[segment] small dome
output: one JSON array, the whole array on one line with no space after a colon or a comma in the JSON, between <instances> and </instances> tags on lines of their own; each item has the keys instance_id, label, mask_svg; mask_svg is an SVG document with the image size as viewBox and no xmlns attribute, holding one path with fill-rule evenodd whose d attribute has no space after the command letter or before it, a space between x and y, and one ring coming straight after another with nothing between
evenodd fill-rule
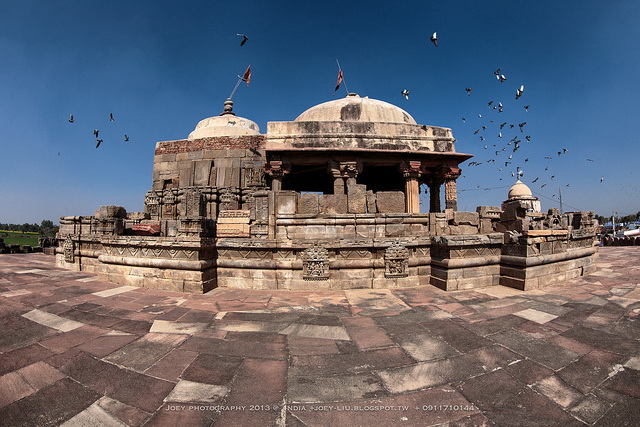
<instances>
[{"instance_id":1,"label":"small dome","mask_svg":"<svg viewBox=\"0 0 640 427\"><path fill-rule=\"evenodd\" d=\"M225 102L224 112L217 116L211 117L201 120L193 131L188 136L189 140L208 137L231 136L260 135L260 131L258 125L254 122L248 119L236 116L232 111L233 103L229 98Z\"/></svg>"},{"instance_id":2,"label":"small dome","mask_svg":"<svg viewBox=\"0 0 640 427\"><path fill-rule=\"evenodd\" d=\"M508 200L514 199L521 198L532 198L532 192L528 186L523 183L519 180L517 181L510 189L508 193Z\"/></svg>"},{"instance_id":3,"label":"small dome","mask_svg":"<svg viewBox=\"0 0 640 427\"><path fill-rule=\"evenodd\" d=\"M321 121L378 122L394 123L417 124L415 120L406 112L400 108L383 101L367 98L369 97L362 98L358 95L354 93L350 93L345 98L329 101L315 106L308 109L295 119L296 122Z\"/></svg>"}]
</instances>

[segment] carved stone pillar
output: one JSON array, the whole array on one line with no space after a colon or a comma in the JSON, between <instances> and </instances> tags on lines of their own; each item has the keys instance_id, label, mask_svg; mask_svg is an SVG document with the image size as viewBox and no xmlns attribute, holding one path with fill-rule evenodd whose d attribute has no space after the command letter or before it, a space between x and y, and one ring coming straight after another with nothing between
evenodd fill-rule
<instances>
[{"instance_id":1,"label":"carved stone pillar","mask_svg":"<svg viewBox=\"0 0 640 427\"><path fill-rule=\"evenodd\" d=\"M461 175L461 170L457 168L451 168L451 171L445 175L445 209L452 209L457 212L457 190L456 179Z\"/></svg>"},{"instance_id":2,"label":"carved stone pillar","mask_svg":"<svg viewBox=\"0 0 640 427\"><path fill-rule=\"evenodd\" d=\"M400 165L400 169L405 179L405 208L407 213L420 213L419 185L419 179L422 174L421 171L421 161L410 161L408 162L404 162Z\"/></svg>"},{"instance_id":3,"label":"carved stone pillar","mask_svg":"<svg viewBox=\"0 0 640 427\"><path fill-rule=\"evenodd\" d=\"M271 188L274 191L282 191L282 182L284 175L290 172L290 165L284 163L280 160L270 160L265 166L265 172L270 176L272 181Z\"/></svg>"},{"instance_id":4,"label":"carved stone pillar","mask_svg":"<svg viewBox=\"0 0 640 427\"><path fill-rule=\"evenodd\" d=\"M328 171L332 176L334 180L334 194L349 194L350 191L353 191L356 185L356 179L359 172L361 172L362 167L363 166L356 161L340 161L330 160L328 164Z\"/></svg>"}]
</instances>

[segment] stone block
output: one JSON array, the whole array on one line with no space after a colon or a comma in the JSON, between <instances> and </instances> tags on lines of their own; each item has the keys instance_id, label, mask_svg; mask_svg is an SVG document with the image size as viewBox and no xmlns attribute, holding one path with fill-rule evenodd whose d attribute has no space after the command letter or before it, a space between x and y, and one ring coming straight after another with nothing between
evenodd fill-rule
<instances>
[{"instance_id":1,"label":"stone block","mask_svg":"<svg viewBox=\"0 0 640 427\"><path fill-rule=\"evenodd\" d=\"M376 200L377 212L382 213L403 213L406 211L405 204L405 197L403 192L399 191L380 191L376 193Z\"/></svg>"},{"instance_id":2,"label":"stone block","mask_svg":"<svg viewBox=\"0 0 640 427\"><path fill-rule=\"evenodd\" d=\"M320 212L327 214L346 214L348 211L348 200L347 195L341 194L337 194L329 195L325 194L320 196Z\"/></svg>"},{"instance_id":3,"label":"stone block","mask_svg":"<svg viewBox=\"0 0 640 427\"><path fill-rule=\"evenodd\" d=\"M275 197L276 199L276 214L295 214L297 207L297 193L293 191L278 192Z\"/></svg>"},{"instance_id":4,"label":"stone block","mask_svg":"<svg viewBox=\"0 0 640 427\"><path fill-rule=\"evenodd\" d=\"M212 166L212 160L201 160L194 162L194 180L193 182L195 186L208 186L210 181L210 177Z\"/></svg>"},{"instance_id":5,"label":"stone block","mask_svg":"<svg viewBox=\"0 0 640 427\"><path fill-rule=\"evenodd\" d=\"M118 218L127 218L127 213L125 208L121 206L109 205L107 206L100 206L99 210L95 211L94 215L97 219Z\"/></svg>"},{"instance_id":6,"label":"stone block","mask_svg":"<svg viewBox=\"0 0 640 427\"><path fill-rule=\"evenodd\" d=\"M217 158L214 162L216 170L216 186L221 188L228 187L240 187L240 159L230 158Z\"/></svg>"},{"instance_id":7,"label":"stone block","mask_svg":"<svg viewBox=\"0 0 640 427\"><path fill-rule=\"evenodd\" d=\"M298 202L298 214L304 214L317 215L320 211L320 207L319 194L315 193L301 193Z\"/></svg>"},{"instance_id":8,"label":"stone block","mask_svg":"<svg viewBox=\"0 0 640 427\"><path fill-rule=\"evenodd\" d=\"M476 212L463 212L457 211L453 213L453 225L471 225L475 226L479 225L479 214Z\"/></svg>"},{"instance_id":9,"label":"stone block","mask_svg":"<svg viewBox=\"0 0 640 427\"><path fill-rule=\"evenodd\" d=\"M217 220L218 224L249 224L250 220L250 210L226 210L220 212Z\"/></svg>"},{"instance_id":10,"label":"stone block","mask_svg":"<svg viewBox=\"0 0 640 427\"><path fill-rule=\"evenodd\" d=\"M479 215L480 218L499 219L502 212L502 211L499 207L489 206L478 206L476 210L476 211Z\"/></svg>"},{"instance_id":11,"label":"stone block","mask_svg":"<svg viewBox=\"0 0 640 427\"><path fill-rule=\"evenodd\" d=\"M354 184L352 185L348 185L347 192L348 190L348 213L366 213L367 209L366 204L366 186L361 184Z\"/></svg>"},{"instance_id":12,"label":"stone block","mask_svg":"<svg viewBox=\"0 0 640 427\"><path fill-rule=\"evenodd\" d=\"M367 212L370 213L377 213L376 200L376 196L373 192L373 191L370 190L366 192L366 196Z\"/></svg>"},{"instance_id":13,"label":"stone block","mask_svg":"<svg viewBox=\"0 0 640 427\"><path fill-rule=\"evenodd\" d=\"M222 238L237 237L250 237L250 228L249 224L244 224L230 223L232 224L219 223L216 228L216 237Z\"/></svg>"}]
</instances>

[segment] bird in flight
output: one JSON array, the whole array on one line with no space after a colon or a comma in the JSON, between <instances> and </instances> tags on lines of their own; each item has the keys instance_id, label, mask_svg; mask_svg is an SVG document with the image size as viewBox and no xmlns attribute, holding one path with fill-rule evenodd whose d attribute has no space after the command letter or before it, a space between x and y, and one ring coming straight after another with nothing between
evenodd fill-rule
<instances>
[{"instance_id":1,"label":"bird in flight","mask_svg":"<svg viewBox=\"0 0 640 427\"><path fill-rule=\"evenodd\" d=\"M587 161L594 162L594 160L590 159L586 159Z\"/></svg>"},{"instance_id":2,"label":"bird in flight","mask_svg":"<svg viewBox=\"0 0 640 427\"><path fill-rule=\"evenodd\" d=\"M488 107L492 107L491 106L493 102L494 101L490 101L487 103Z\"/></svg>"},{"instance_id":3,"label":"bird in flight","mask_svg":"<svg viewBox=\"0 0 640 427\"><path fill-rule=\"evenodd\" d=\"M600 179L600 183L602 183L604 179L603 175Z\"/></svg>"},{"instance_id":4,"label":"bird in flight","mask_svg":"<svg viewBox=\"0 0 640 427\"><path fill-rule=\"evenodd\" d=\"M240 42L240 46L245 46L243 45L247 42L248 38L245 34L237 34L237 36L239 36L243 37L242 41Z\"/></svg>"},{"instance_id":5,"label":"bird in flight","mask_svg":"<svg viewBox=\"0 0 640 427\"><path fill-rule=\"evenodd\" d=\"M518 100L522 95L524 91L524 85L521 85L519 89L516 90L516 94L515 99Z\"/></svg>"},{"instance_id":6,"label":"bird in flight","mask_svg":"<svg viewBox=\"0 0 640 427\"><path fill-rule=\"evenodd\" d=\"M525 122L520 123L518 125L519 127L521 132L523 132L523 128L527 123Z\"/></svg>"},{"instance_id":7,"label":"bird in flight","mask_svg":"<svg viewBox=\"0 0 640 427\"><path fill-rule=\"evenodd\" d=\"M524 106L525 111L528 112L530 105L525 105L527 106Z\"/></svg>"},{"instance_id":8,"label":"bird in flight","mask_svg":"<svg viewBox=\"0 0 640 427\"><path fill-rule=\"evenodd\" d=\"M529 136L525 136L526 141L530 142L531 141L531 137L528 135Z\"/></svg>"},{"instance_id":9,"label":"bird in flight","mask_svg":"<svg viewBox=\"0 0 640 427\"><path fill-rule=\"evenodd\" d=\"M462 118L462 121L465 122L466 122L466 120L463 116Z\"/></svg>"},{"instance_id":10,"label":"bird in flight","mask_svg":"<svg viewBox=\"0 0 640 427\"><path fill-rule=\"evenodd\" d=\"M501 130L502 128L503 130L503 127L508 123L506 122L503 123L499 125Z\"/></svg>"},{"instance_id":11,"label":"bird in flight","mask_svg":"<svg viewBox=\"0 0 640 427\"><path fill-rule=\"evenodd\" d=\"M543 188L548 184L544 184L540 187Z\"/></svg>"},{"instance_id":12,"label":"bird in flight","mask_svg":"<svg viewBox=\"0 0 640 427\"><path fill-rule=\"evenodd\" d=\"M430 41L436 46L434 47L438 47L438 43L437 32L434 32L430 38Z\"/></svg>"},{"instance_id":13,"label":"bird in flight","mask_svg":"<svg viewBox=\"0 0 640 427\"><path fill-rule=\"evenodd\" d=\"M98 148L101 144L104 141L101 139L96 139L97 143L95 148Z\"/></svg>"},{"instance_id":14,"label":"bird in flight","mask_svg":"<svg viewBox=\"0 0 640 427\"><path fill-rule=\"evenodd\" d=\"M97 130L96 128L93 132L94 136L97 138L98 138L99 132L98 128Z\"/></svg>"},{"instance_id":15,"label":"bird in flight","mask_svg":"<svg viewBox=\"0 0 640 427\"><path fill-rule=\"evenodd\" d=\"M410 91L405 89L405 91L404 89L401 93L402 97L403 95L408 101L409 97L409 93Z\"/></svg>"},{"instance_id":16,"label":"bird in flight","mask_svg":"<svg viewBox=\"0 0 640 427\"><path fill-rule=\"evenodd\" d=\"M74 119L73 114L70 114L68 121L71 123L74 123Z\"/></svg>"},{"instance_id":17,"label":"bird in flight","mask_svg":"<svg viewBox=\"0 0 640 427\"><path fill-rule=\"evenodd\" d=\"M127 142L129 141L129 139L128 135L125 134L124 137L124 141Z\"/></svg>"},{"instance_id":18,"label":"bird in flight","mask_svg":"<svg viewBox=\"0 0 640 427\"><path fill-rule=\"evenodd\" d=\"M471 88L467 88L465 89L466 91L468 96L470 96L471 92L473 89Z\"/></svg>"},{"instance_id":19,"label":"bird in flight","mask_svg":"<svg viewBox=\"0 0 640 427\"><path fill-rule=\"evenodd\" d=\"M112 113L110 113L109 116L109 118L111 122L115 122L115 120Z\"/></svg>"},{"instance_id":20,"label":"bird in flight","mask_svg":"<svg viewBox=\"0 0 640 427\"><path fill-rule=\"evenodd\" d=\"M529 160L529 158L525 158L524 162L527 163Z\"/></svg>"},{"instance_id":21,"label":"bird in flight","mask_svg":"<svg viewBox=\"0 0 640 427\"><path fill-rule=\"evenodd\" d=\"M537 182L539 179L539 177L537 177L531 182L533 183Z\"/></svg>"}]
</instances>

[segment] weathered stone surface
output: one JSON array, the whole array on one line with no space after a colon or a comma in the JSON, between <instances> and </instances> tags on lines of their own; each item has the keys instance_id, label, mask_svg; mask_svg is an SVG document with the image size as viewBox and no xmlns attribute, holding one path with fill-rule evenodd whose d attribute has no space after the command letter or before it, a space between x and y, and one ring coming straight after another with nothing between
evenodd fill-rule
<instances>
[{"instance_id":1,"label":"weathered stone surface","mask_svg":"<svg viewBox=\"0 0 640 427\"><path fill-rule=\"evenodd\" d=\"M347 195L341 194L325 194L320 196L320 211L325 214L346 214L348 211L348 200Z\"/></svg>"},{"instance_id":2,"label":"weathered stone surface","mask_svg":"<svg viewBox=\"0 0 640 427\"><path fill-rule=\"evenodd\" d=\"M377 211L380 213L400 213L405 212L405 197L403 193L398 191L380 191L376 193L376 201Z\"/></svg>"},{"instance_id":3,"label":"weathered stone surface","mask_svg":"<svg viewBox=\"0 0 640 427\"><path fill-rule=\"evenodd\" d=\"M319 194L315 193L301 193L298 202L298 207L297 212L301 214L317 215L320 211L320 207Z\"/></svg>"}]
</instances>

